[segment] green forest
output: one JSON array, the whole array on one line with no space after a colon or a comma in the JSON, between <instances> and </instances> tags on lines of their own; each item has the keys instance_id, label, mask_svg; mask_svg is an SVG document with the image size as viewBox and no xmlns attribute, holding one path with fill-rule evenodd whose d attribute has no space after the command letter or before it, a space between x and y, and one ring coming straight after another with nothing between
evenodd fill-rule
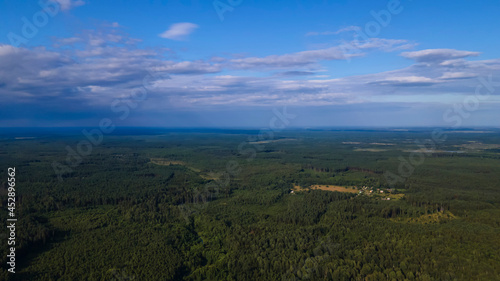
<instances>
[{"instance_id":1,"label":"green forest","mask_svg":"<svg viewBox=\"0 0 500 281\"><path fill-rule=\"evenodd\" d=\"M120 134L107 135L70 169L54 169L54 165L68 165L68 147L75 151L85 136L80 133L53 133L40 131L30 135L0 134L1 200L0 218L5 226L7 219L8 167L16 167L16 274L7 272L8 228L2 227L0 243L1 261L0 280L500 280L500 131L442 131L442 140L434 141L431 129L387 130L286 130L267 135L255 130L157 130L151 132L127 130Z\"/></svg>"}]
</instances>

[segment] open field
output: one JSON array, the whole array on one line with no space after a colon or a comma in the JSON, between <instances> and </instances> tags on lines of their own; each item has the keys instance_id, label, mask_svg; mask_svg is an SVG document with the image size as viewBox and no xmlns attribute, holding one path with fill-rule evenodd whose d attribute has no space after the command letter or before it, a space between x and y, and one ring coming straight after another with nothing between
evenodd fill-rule
<instances>
[{"instance_id":1,"label":"open field","mask_svg":"<svg viewBox=\"0 0 500 281\"><path fill-rule=\"evenodd\" d=\"M295 141L298 139L289 138L284 139L269 140L253 141L249 142L249 144L263 144L272 143L288 141Z\"/></svg>"},{"instance_id":2,"label":"open field","mask_svg":"<svg viewBox=\"0 0 500 281\"><path fill-rule=\"evenodd\" d=\"M218 177L208 174L201 173L201 170L187 165L185 162L181 161L174 161L164 158L151 158L150 161L154 164L166 166L175 165L185 166L187 168L199 174L200 177L207 180L214 180L218 179Z\"/></svg>"},{"instance_id":3,"label":"open field","mask_svg":"<svg viewBox=\"0 0 500 281\"><path fill-rule=\"evenodd\" d=\"M298 191L313 190L318 190L333 191L342 192L353 193L357 193L360 191L359 190L355 188L339 186L329 185L311 185L310 187L306 188L302 188L299 186L294 186L294 190Z\"/></svg>"},{"instance_id":4,"label":"open field","mask_svg":"<svg viewBox=\"0 0 500 281\"><path fill-rule=\"evenodd\" d=\"M159 165L167 165L165 166L174 165L179 165L186 166L186 163L185 163L181 161L174 161L163 158L152 158L150 159L151 163Z\"/></svg>"},{"instance_id":5,"label":"open field","mask_svg":"<svg viewBox=\"0 0 500 281\"><path fill-rule=\"evenodd\" d=\"M387 149L370 148L356 148L358 149L354 149L354 151L358 151L373 152L380 152L387 151Z\"/></svg>"}]
</instances>

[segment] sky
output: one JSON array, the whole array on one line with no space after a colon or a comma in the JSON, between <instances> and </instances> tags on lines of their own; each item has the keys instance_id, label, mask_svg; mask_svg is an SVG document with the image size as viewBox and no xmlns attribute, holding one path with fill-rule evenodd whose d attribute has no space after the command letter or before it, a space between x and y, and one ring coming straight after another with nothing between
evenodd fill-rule
<instances>
[{"instance_id":1,"label":"sky","mask_svg":"<svg viewBox=\"0 0 500 281\"><path fill-rule=\"evenodd\" d=\"M441 126L446 127L500 127L500 20L500 2L491 0L478 1L462 0L449 1L405 0L293 0L209 0L149 1L115 0L51 0L29 1L0 0L0 127L47 127L98 126L102 120L109 120L117 126L174 127L268 127L276 117L289 117L279 127L337 127L341 126L388 127Z\"/></svg>"}]
</instances>

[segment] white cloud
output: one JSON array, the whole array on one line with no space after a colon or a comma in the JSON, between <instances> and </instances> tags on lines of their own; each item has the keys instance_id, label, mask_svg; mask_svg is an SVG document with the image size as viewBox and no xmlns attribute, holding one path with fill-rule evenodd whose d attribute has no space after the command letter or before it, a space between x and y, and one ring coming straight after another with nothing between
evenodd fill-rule
<instances>
[{"instance_id":1,"label":"white cloud","mask_svg":"<svg viewBox=\"0 0 500 281\"><path fill-rule=\"evenodd\" d=\"M477 77L477 75L472 73L460 72L446 72L439 78L442 79L464 79Z\"/></svg>"},{"instance_id":2,"label":"white cloud","mask_svg":"<svg viewBox=\"0 0 500 281\"><path fill-rule=\"evenodd\" d=\"M154 71L163 72L183 74L195 74L214 73L218 72L222 69L216 64L210 64L199 60L197 61L188 61L178 62L166 61L162 62L159 66L153 68Z\"/></svg>"},{"instance_id":3,"label":"white cloud","mask_svg":"<svg viewBox=\"0 0 500 281\"><path fill-rule=\"evenodd\" d=\"M81 6L85 4L85 2L81 0L51 0L51 1L59 4L61 8L61 10L66 11L71 9L75 7Z\"/></svg>"},{"instance_id":4,"label":"white cloud","mask_svg":"<svg viewBox=\"0 0 500 281\"><path fill-rule=\"evenodd\" d=\"M347 44L348 48L361 49L376 49L381 50L386 52L390 52L412 48L416 46L416 44L408 42L407 40L399 39L393 39L375 38L371 38L365 41L360 41L354 40Z\"/></svg>"},{"instance_id":5,"label":"white cloud","mask_svg":"<svg viewBox=\"0 0 500 281\"><path fill-rule=\"evenodd\" d=\"M198 28L198 25L191 23L185 22L183 23L176 23L171 25L168 30L158 35L160 36L160 37L173 40L185 40L194 30Z\"/></svg>"},{"instance_id":6,"label":"white cloud","mask_svg":"<svg viewBox=\"0 0 500 281\"><path fill-rule=\"evenodd\" d=\"M414 60L418 62L434 63L438 63L449 60L454 60L462 58L474 56L478 56L480 53L478 52L464 51L452 49L428 49L424 50L410 52L405 52L400 55Z\"/></svg>"},{"instance_id":7,"label":"white cloud","mask_svg":"<svg viewBox=\"0 0 500 281\"><path fill-rule=\"evenodd\" d=\"M431 78L420 76L402 76L398 77L389 77L385 79L372 82L372 83L377 84L383 85L400 86L428 86L437 83L439 83L439 81Z\"/></svg>"},{"instance_id":8,"label":"white cloud","mask_svg":"<svg viewBox=\"0 0 500 281\"><path fill-rule=\"evenodd\" d=\"M17 52L18 50L19 49L15 47L10 45L0 45L0 57L2 56L6 56L11 55Z\"/></svg>"},{"instance_id":9,"label":"white cloud","mask_svg":"<svg viewBox=\"0 0 500 281\"><path fill-rule=\"evenodd\" d=\"M322 60L344 60L353 57L361 56L363 54L351 54L345 53L340 47L332 47L330 48L313 50L281 55L272 55L264 57L250 57L238 59L232 59L231 62L233 67L238 68L245 69L265 67L276 68L298 67L312 64Z\"/></svg>"},{"instance_id":10,"label":"white cloud","mask_svg":"<svg viewBox=\"0 0 500 281\"><path fill-rule=\"evenodd\" d=\"M57 39L57 46L66 45L70 45L84 41L80 38L76 37L71 37L69 38L65 38Z\"/></svg>"},{"instance_id":11,"label":"white cloud","mask_svg":"<svg viewBox=\"0 0 500 281\"><path fill-rule=\"evenodd\" d=\"M279 55L272 55L264 57L250 57L234 59L230 61L233 67L242 69L259 68L263 67L276 68L302 67L323 61L340 60L348 60L352 58L364 56L363 50L376 49L389 52L402 49L407 49L415 46L406 40L371 38L369 40L361 42L354 41L341 45L322 49L303 51L294 53Z\"/></svg>"},{"instance_id":12,"label":"white cloud","mask_svg":"<svg viewBox=\"0 0 500 281\"><path fill-rule=\"evenodd\" d=\"M352 31L356 31L360 30L360 27L356 26L348 26L346 27L338 29L340 30L334 31L315 32L309 32L305 35L307 36L311 36L326 35L335 35L346 32Z\"/></svg>"},{"instance_id":13,"label":"white cloud","mask_svg":"<svg viewBox=\"0 0 500 281\"><path fill-rule=\"evenodd\" d=\"M464 78L500 76L500 59L470 61L460 56L475 54L475 52L448 52L439 59L456 58L444 61L455 62L450 64L434 63L416 63L408 67L385 72L354 76L339 77L337 71L328 72L327 68L318 63L330 60L345 59L342 48L338 46L328 48L259 57L244 56L223 58L217 57L205 60L178 60L176 56L165 58L166 53L171 54L169 50L143 48L127 43L132 38L113 29L107 33L103 31L89 31L77 36L64 39L55 39L55 42L71 44L77 41L78 49L62 46L51 48L18 48L8 45L0 45L0 97L8 101L42 103L48 100L62 104L76 106L108 106L112 99L121 97L141 85L148 72L171 75L171 79L156 78L148 82L157 87L149 93L143 108L154 110L164 107L207 107L225 104L242 106L317 105L362 103L367 100L377 100L377 96L386 101L409 100L435 101L444 94L455 96L473 94L478 80ZM406 40L373 38L359 44L355 56L362 56L370 50L390 51L409 44ZM413 53L413 57L419 58L436 51ZM253 71L239 71L246 68Z\"/></svg>"}]
</instances>

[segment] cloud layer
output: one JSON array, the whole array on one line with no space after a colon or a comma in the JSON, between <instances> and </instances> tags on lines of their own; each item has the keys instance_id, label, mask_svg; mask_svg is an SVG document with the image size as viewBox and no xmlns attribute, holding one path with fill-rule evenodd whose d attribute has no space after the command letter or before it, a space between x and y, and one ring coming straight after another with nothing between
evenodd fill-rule
<instances>
[{"instance_id":1,"label":"cloud layer","mask_svg":"<svg viewBox=\"0 0 500 281\"><path fill-rule=\"evenodd\" d=\"M49 0L51 1L59 4L61 9L61 10L66 11L76 7L81 6L85 4L85 2L81 0Z\"/></svg>"},{"instance_id":2,"label":"cloud layer","mask_svg":"<svg viewBox=\"0 0 500 281\"><path fill-rule=\"evenodd\" d=\"M107 31L86 31L73 37L54 39L52 47L19 48L8 45L0 45L0 98L14 107L32 108L40 112L71 112L76 115L88 112L107 112L114 100L127 98L130 94L143 86L145 77L154 77L146 82L150 87L147 100L141 106L140 112L159 113L168 110L212 109L234 107L297 106L342 106L389 103L402 103L401 96L410 97L408 101L424 104L435 102L432 97L443 95L464 96L473 94L478 84L478 77L500 76L500 59L471 61L467 58L478 56L479 52L450 49L434 49L400 52L415 46L406 40L375 38L361 42L347 42L326 48L263 56L242 56L221 55L212 59L182 60L174 50L163 48L141 48L136 44L140 41L120 32L117 26ZM406 67L384 72L342 77L332 77L325 62L347 66L350 60L359 60L373 52L393 53L415 61ZM172 26L166 37L177 38L188 35L195 28Z\"/></svg>"},{"instance_id":3,"label":"cloud layer","mask_svg":"<svg viewBox=\"0 0 500 281\"><path fill-rule=\"evenodd\" d=\"M412 52L405 52L400 55L414 60L418 62L433 63L439 63L455 59L460 59L473 56L478 56L481 54L478 52L465 51L450 49L426 49L428 50L423 50Z\"/></svg>"},{"instance_id":4,"label":"cloud layer","mask_svg":"<svg viewBox=\"0 0 500 281\"><path fill-rule=\"evenodd\" d=\"M158 35L160 36L160 37L173 40L183 40L187 39L188 36L198 28L198 25L192 23L186 22L182 22L184 23L176 23L171 25L168 30Z\"/></svg>"}]
</instances>

